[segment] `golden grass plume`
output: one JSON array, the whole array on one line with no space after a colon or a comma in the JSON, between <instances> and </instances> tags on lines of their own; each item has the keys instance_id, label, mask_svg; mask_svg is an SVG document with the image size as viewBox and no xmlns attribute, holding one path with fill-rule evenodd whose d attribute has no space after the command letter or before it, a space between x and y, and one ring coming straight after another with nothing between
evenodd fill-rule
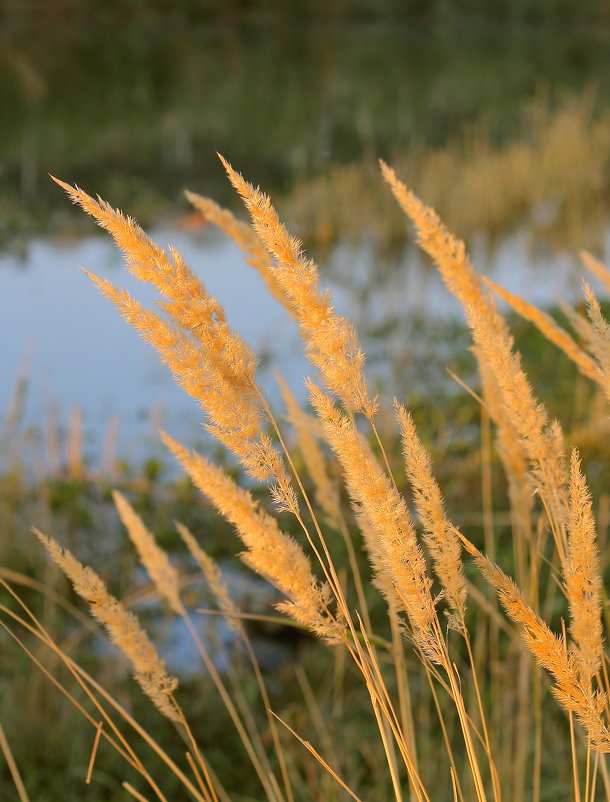
<instances>
[{"instance_id":1,"label":"golden grass plume","mask_svg":"<svg viewBox=\"0 0 610 802\"><path fill-rule=\"evenodd\" d=\"M135 615L127 611L117 599L109 593L103 580L90 568L82 565L67 549L64 549L55 541L34 528L34 532L53 560L61 569L71 582L77 594L89 604L92 615L103 625L111 640L123 653L131 663L134 677L144 692L164 716L176 721L184 720L173 699L173 694L178 686L178 679L167 674L164 663L146 633L140 625Z\"/></svg>"},{"instance_id":2,"label":"golden grass plume","mask_svg":"<svg viewBox=\"0 0 610 802\"><path fill-rule=\"evenodd\" d=\"M241 488L223 471L201 455L190 452L166 434L162 433L164 442L201 492L234 527L247 548L241 557L251 568L272 582L289 600L279 604L277 608L287 613L301 625L330 641L341 639L341 628L329 612L329 592L327 587L319 583L312 572L309 560L298 543L280 530L276 519L260 509L249 492Z\"/></svg>"}]
</instances>

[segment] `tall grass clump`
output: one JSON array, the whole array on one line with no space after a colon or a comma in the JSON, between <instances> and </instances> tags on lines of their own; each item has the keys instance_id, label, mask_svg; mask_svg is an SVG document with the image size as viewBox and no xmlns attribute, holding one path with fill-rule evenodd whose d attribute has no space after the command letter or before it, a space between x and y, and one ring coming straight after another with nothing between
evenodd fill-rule
<instances>
[{"instance_id":1,"label":"tall grass clump","mask_svg":"<svg viewBox=\"0 0 610 802\"><path fill-rule=\"evenodd\" d=\"M247 789L235 784L231 771L212 762L213 746L195 713L199 688L171 677L138 619L73 552L37 530L39 540L129 662L135 680L167 721L156 730L142 726L126 700L102 685L79 664L8 584L1 625L92 724L95 740L90 767L101 750L118 752L130 774L122 788L135 799L189 798L207 802L252 798L284 802L306 799L486 800L610 799L610 731L603 570L594 505L580 454L564 425L552 418L527 377L508 324L493 299L495 291L540 328L599 392L610 398L610 328L591 289L585 285L587 313L568 311L577 334L573 338L550 317L483 279L472 266L465 247L385 163L381 173L448 288L463 304L481 384L473 390L483 420L481 526L461 521L466 500L444 496L428 446L404 400L379 398L370 389L357 333L322 288L317 266L283 224L269 197L220 158L250 217L250 226L209 200L189 192L187 198L235 241L297 323L315 374L305 380L311 410L304 410L280 378L291 434L258 385L256 355L231 326L222 307L174 248L162 249L130 218L75 186L56 182L115 239L133 276L154 285L161 297L155 310L87 270L93 284L152 347L203 412L205 429L231 453L238 470L231 472L162 431L164 443L206 501L233 527L241 544L241 561L277 589L276 614L260 616L307 634L318 662L303 661L283 685L259 665L248 616L234 601L222 569L205 550L205 534L176 523L185 553L168 555L127 497L115 491L113 500L157 598L192 637L209 687L214 687L232 732L230 765L250 767ZM187 576L193 565L209 586L219 613L239 647L241 658L218 663L210 640L196 625ZM488 474L502 470L506 524L496 524ZM606 282L609 274L602 265L586 255L586 265ZM15 766L14 781L22 800L27 792ZM175 727L178 750L169 745L168 727ZM394 417L395 439L388 438L388 415Z\"/></svg>"}]
</instances>

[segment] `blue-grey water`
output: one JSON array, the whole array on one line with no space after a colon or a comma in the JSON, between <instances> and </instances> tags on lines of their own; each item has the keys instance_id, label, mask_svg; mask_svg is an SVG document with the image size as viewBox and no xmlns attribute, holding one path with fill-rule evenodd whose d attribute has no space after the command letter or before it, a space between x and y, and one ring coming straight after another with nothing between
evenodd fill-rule
<instances>
[{"instance_id":1,"label":"blue-grey water","mask_svg":"<svg viewBox=\"0 0 610 802\"><path fill-rule=\"evenodd\" d=\"M146 438L154 440L159 422L176 436L191 439L203 418L195 402L175 385L167 369L81 271L82 266L124 288L148 305L158 299L153 289L135 280L124 267L121 255L110 238L95 236L70 241L40 238L32 240L24 262L9 254L0 257L0 412L7 414L18 376L27 360L28 385L22 424L38 431L51 408L65 428L70 409L80 408L91 453L99 449L105 426L115 416L119 421L119 451L123 456L138 455ZM159 245L175 244L212 293L222 301L232 326L264 357L259 380L273 402L279 398L272 371L280 371L298 397L304 398L302 377L312 372L305 360L296 325L282 307L269 296L259 276L245 262L237 248L217 232L209 229L204 234L163 227L152 232ZM413 315L423 315L431 320L461 315L458 304L448 295L437 274L414 253L407 254L404 263L377 280L374 258L363 249L356 252L338 248L328 269L322 268L322 285L332 287L338 307L366 333L390 316L406 324ZM548 305L561 298L572 302L579 295L582 271L575 255L555 257L532 266L525 239L517 235L504 240L488 261L481 248L473 248L472 260L502 285L537 304ZM364 335L364 347L389 356L406 349L417 353L418 342L407 342L406 326L399 325L385 340L374 342ZM369 287L364 296L356 291L357 286ZM370 371L380 370L379 359Z\"/></svg>"},{"instance_id":2,"label":"blue-grey water","mask_svg":"<svg viewBox=\"0 0 610 802\"><path fill-rule=\"evenodd\" d=\"M0 354L0 410L9 407L23 362L28 362L28 382L23 423L38 427L53 406L65 425L70 408L82 409L85 432L97 434L114 415L120 419L120 439L123 449L132 447L160 422L180 437L203 419L196 404L175 383L150 346L143 342L80 269L81 265L131 292L148 306L159 298L152 288L135 280L123 266L122 258L113 242L96 236L69 243L43 239L33 240L24 263L8 255L0 258L0 283L2 343ZM292 383L299 382L304 366L296 328L284 309L269 297L259 276L244 263L238 250L227 240L210 234L203 242L180 231L157 230L153 235L160 244L174 243L202 277L211 293L221 298L232 324L259 352L272 354L274 364ZM265 388L273 384L270 371L263 371L260 378Z\"/></svg>"}]
</instances>

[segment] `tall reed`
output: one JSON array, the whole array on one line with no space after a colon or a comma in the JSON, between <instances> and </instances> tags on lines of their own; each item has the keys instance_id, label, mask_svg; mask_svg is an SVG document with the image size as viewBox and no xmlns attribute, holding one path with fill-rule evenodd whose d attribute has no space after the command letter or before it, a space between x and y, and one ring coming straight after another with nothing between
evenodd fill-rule
<instances>
[{"instance_id":1,"label":"tall reed","mask_svg":"<svg viewBox=\"0 0 610 802\"><path fill-rule=\"evenodd\" d=\"M220 568L203 549L201 534L176 525L198 570L211 586L221 614L245 650L257 693L248 692L234 665L220 673L186 606L182 574L124 495L114 492L115 505L159 598L185 622L258 782L256 793L274 802L308 797L306 777L326 776L329 799L393 796L397 801L543 799L544 752L571 765L572 790L562 789L561 798L610 800L610 783L604 755L610 751L609 705L601 562L592 500L578 452L566 445L569 435L536 397L491 289L541 329L610 399L610 336L597 299L586 285L588 319L577 317L582 346L549 317L477 275L462 241L382 162L382 174L417 231L419 243L435 262L447 287L463 303L481 379L482 451L484 533L467 523L457 528L463 509L443 492L415 417L398 399L393 402L401 454L395 454L379 434L379 401L367 384L364 355L352 325L335 311L330 294L321 289L317 267L284 225L269 198L220 158L251 218L250 226L209 200L189 192L188 199L238 243L278 300L288 307L298 323L315 376L305 379L313 414L302 409L284 382L280 383L289 421L296 431L300 461L288 446L289 439L258 383L256 354L230 326L222 307L175 249L159 249L134 221L76 187L57 181L115 239L135 277L153 284L163 297L157 312L147 309L130 295L88 272L94 284L155 350L185 390L201 404L207 428L249 474L247 489L213 461L162 433L163 441L209 504L232 525L244 548L240 558L282 594L275 607L286 624L307 632L335 656L332 711L320 712L324 688L312 689L301 666L297 671L306 709L324 754L303 730L303 717L279 714L249 637L246 616L231 597ZM100 578L54 541L38 533L39 539L131 663L134 676L160 711L173 720L188 749L188 770L166 761L190 797L211 802L240 797L213 769L184 709L173 698L177 686L133 615L109 593ZM345 682L368 710L371 724L351 760L342 748L340 702ZM499 456L508 482L507 504L512 538L496 538L491 493L492 452ZM89 680L65 653L63 658L102 709L123 710L109 693ZM3 620L32 632L55 651L24 605L23 617L2 606ZM142 773L155 797L164 800L163 780ZM113 747L133 766L138 761L116 734ZM151 735L121 712L146 742L161 751ZM355 768L364 759L376 767L373 779ZM463 556L464 549L487 582L487 588ZM490 420L496 433L495 452L486 433ZM565 617L568 631L553 631ZM601 266L584 257L597 276ZM559 709L544 696L549 687ZM495 594L507 617L496 608Z\"/></svg>"}]
</instances>

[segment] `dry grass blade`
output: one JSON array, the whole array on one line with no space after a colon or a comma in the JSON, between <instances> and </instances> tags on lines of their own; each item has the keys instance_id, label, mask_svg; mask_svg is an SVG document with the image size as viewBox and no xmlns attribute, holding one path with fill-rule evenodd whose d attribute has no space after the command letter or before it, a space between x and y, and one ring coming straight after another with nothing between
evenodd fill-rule
<instances>
[{"instance_id":1,"label":"dry grass blade","mask_svg":"<svg viewBox=\"0 0 610 802\"><path fill-rule=\"evenodd\" d=\"M90 784L98 748L103 729L103 722L99 721L97 727L93 745L85 781L86 784Z\"/></svg>"},{"instance_id":2,"label":"dry grass blade","mask_svg":"<svg viewBox=\"0 0 610 802\"><path fill-rule=\"evenodd\" d=\"M1 620L0 626L14 641L20 647L30 660L59 692L63 695L88 722L97 730L99 725L92 716L82 705L53 675L28 648L22 639ZM129 745L124 743L124 737L119 734L120 743L116 740L104 729L100 729L100 733L105 739L129 765L138 770L143 769L135 754ZM55 651L59 658L63 659L65 655L61 651L46 635L38 631L19 616L12 612L8 614L17 623L45 645ZM0 605L0 611L7 614L6 608ZM110 723L110 727L116 732L111 721L107 719ZM99 712L103 712L101 706L97 703Z\"/></svg>"},{"instance_id":3,"label":"dry grass blade","mask_svg":"<svg viewBox=\"0 0 610 802\"><path fill-rule=\"evenodd\" d=\"M107 724L107 728L102 730L102 736L150 785L161 802L167 802L153 778L139 759L131 746L115 723L109 711L114 710L154 752L198 802L205 802L195 787L180 768L160 746L146 729L141 726L122 705L60 647L50 636L36 616L20 597L18 597L6 583L1 583L25 613L30 622L0 604L1 611L16 622L28 632L39 642L50 649L65 666ZM60 692L65 696L93 727L97 728L97 723L86 709L42 664L24 642L0 620L0 625L18 644L28 657ZM116 735L117 742L107 733L108 728ZM184 722L182 714L180 720Z\"/></svg>"},{"instance_id":4,"label":"dry grass blade","mask_svg":"<svg viewBox=\"0 0 610 802\"><path fill-rule=\"evenodd\" d=\"M285 721L272 711L269 712L305 747L340 786L345 791L357 802L363 802L349 787L329 765L309 742L300 737Z\"/></svg>"},{"instance_id":5,"label":"dry grass blade","mask_svg":"<svg viewBox=\"0 0 610 802\"><path fill-rule=\"evenodd\" d=\"M197 781L197 783L205 799L205 802L212 802L212 797L204 782L201 772L191 753L187 751L185 755L188 763ZM216 795L214 795L214 802L218 802Z\"/></svg>"},{"instance_id":6,"label":"dry grass blade","mask_svg":"<svg viewBox=\"0 0 610 802\"><path fill-rule=\"evenodd\" d=\"M190 531L179 522L175 522L176 527L186 545L202 572L216 598L221 613L224 617L227 627L240 636L251 663L265 709L269 710L270 703L264 679L254 650L246 630L242 624L242 615L230 597L227 585L224 581L219 566L210 556L203 551ZM275 751L279 761L283 779L287 802L293 802L293 795L290 780L287 773L283 749L278 737L276 724L268 713L269 722ZM207 768L204 764L202 767L207 776Z\"/></svg>"},{"instance_id":7,"label":"dry grass blade","mask_svg":"<svg viewBox=\"0 0 610 802\"><path fill-rule=\"evenodd\" d=\"M24 785L4 731L0 722L0 749L4 755L6 761L19 798L19 802L29 802L29 798Z\"/></svg>"},{"instance_id":8,"label":"dry grass blade","mask_svg":"<svg viewBox=\"0 0 610 802\"><path fill-rule=\"evenodd\" d=\"M139 802L148 802L150 801L139 792L129 783L125 781L122 783L122 787L132 796Z\"/></svg>"}]
</instances>

